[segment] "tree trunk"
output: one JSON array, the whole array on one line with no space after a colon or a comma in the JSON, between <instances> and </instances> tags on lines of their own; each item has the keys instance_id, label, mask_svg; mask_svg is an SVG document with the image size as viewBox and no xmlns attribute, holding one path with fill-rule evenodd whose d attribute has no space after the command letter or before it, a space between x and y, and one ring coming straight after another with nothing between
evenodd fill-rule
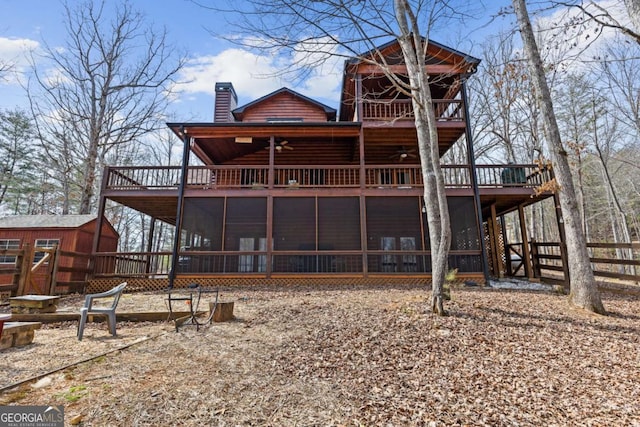
<instances>
[{"instance_id":1,"label":"tree trunk","mask_svg":"<svg viewBox=\"0 0 640 427\"><path fill-rule=\"evenodd\" d=\"M559 130L555 116L549 88L547 83L541 58L535 39L524 0L512 0L528 61L531 74L542 116L547 139L553 163L555 176L560 187L559 194L561 208L566 234L566 240L569 263L570 283L570 291L569 300L571 304L586 310L604 314L604 309L590 263L584 235L581 225L577 201L568 159L568 155L562 144Z\"/></svg>"},{"instance_id":2,"label":"tree trunk","mask_svg":"<svg viewBox=\"0 0 640 427\"><path fill-rule=\"evenodd\" d=\"M426 41L422 40L413 11L406 0L395 0L394 5L401 35L398 38L404 57L410 84L422 173L424 181L424 201L426 209L431 249L432 269L432 287L431 310L438 315L446 315L443 304L444 298L444 287L451 237L449 213L443 174L441 170L438 143L438 133L428 75L425 66Z\"/></svg>"},{"instance_id":3,"label":"tree trunk","mask_svg":"<svg viewBox=\"0 0 640 427\"><path fill-rule=\"evenodd\" d=\"M632 23L635 28L636 32L640 32L640 0L625 0L624 2L627 10L631 19Z\"/></svg>"}]
</instances>

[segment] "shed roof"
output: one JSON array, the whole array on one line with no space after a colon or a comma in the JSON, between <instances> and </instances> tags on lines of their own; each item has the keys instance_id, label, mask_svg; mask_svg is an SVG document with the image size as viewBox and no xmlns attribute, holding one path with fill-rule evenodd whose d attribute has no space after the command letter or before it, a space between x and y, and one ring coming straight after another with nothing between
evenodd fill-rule
<instances>
[{"instance_id":1,"label":"shed roof","mask_svg":"<svg viewBox=\"0 0 640 427\"><path fill-rule=\"evenodd\" d=\"M31 215L11 216L0 218L0 229L3 228L76 228L86 224L96 219L96 215L87 214L89 215Z\"/></svg>"}]
</instances>

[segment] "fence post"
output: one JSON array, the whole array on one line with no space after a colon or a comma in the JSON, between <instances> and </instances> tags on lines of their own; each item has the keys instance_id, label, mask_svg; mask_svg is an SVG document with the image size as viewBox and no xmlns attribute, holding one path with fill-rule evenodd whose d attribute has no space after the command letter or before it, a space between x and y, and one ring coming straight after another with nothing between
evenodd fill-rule
<instances>
[{"instance_id":1,"label":"fence post","mask_svg":"<svg viewBox=\"0 0 640 427\"><path fill-rule=\"evenodd\" d=\"M13 271L12 284L16 288L11 291L12 296L17 296L19 291L21 275L22 267L24 260L24 253L25 253L24 249L18 249L16 252L16 256L15 267Z\"/></svg>"},{"instance_id":2,"label":"fence post","mask_svg":"<svg viewBox=\"0 0 640 427\"><path fill-rule=\"evenodd\" d=\"M19 275L19 279L17 292L17 296L21 296L25 294L25 290L29 281L31 270L31 266L33 258L33 252L31 247L29 243L25 243L22 248L23 252L22 257L22 261L20 266Z\"/></svg>"},{"instance_id":3,"label":"fence post","mask_svg":"<svg viewBox=\"0 0 640 427\"><path fill-rule=\"evenodd\" d=\"M535 239L531 239L530 243L531 251L531 257L533 265L533 277L536 278L541 278L541 270L539 258L539 254L538 247L537 243Z\"/></svg>"},{"instance_id":4,"label":"fence post","mask_svg":"<svg viewBox=\"0 0 640 427\"><path fill-rule=\"evenodd\" d=\"M50 282L50 286L48 294L51 295L55 295L57 290L57 276L59 263L60 253L60 245L54 245L53 249L51 254L52 258L49 263Z\"/></svg>"}]
</instances>

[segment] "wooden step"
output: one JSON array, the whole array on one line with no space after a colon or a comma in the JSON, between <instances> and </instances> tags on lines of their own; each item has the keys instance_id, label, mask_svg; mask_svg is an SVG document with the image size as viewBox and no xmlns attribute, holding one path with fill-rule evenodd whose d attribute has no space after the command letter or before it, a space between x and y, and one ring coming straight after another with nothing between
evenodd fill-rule
<instances>
[{"instance_id":1,"label":"wooden step","mask_svg":"<svg viewBox=\"0 0 640 427\"><path fill-rule=\"evenodd\" d=\"M185 311L173 312L173 317L169 319L170 313L167 311L161 311L159 312L117 312L116 317L117 321L141 322L155 322L171 320L190 315L190 311ZM22 314L12 314L11 320L15 321L50 323L55 323L69 321L79 321L80 315L79 311L77 312L36 313ZM105 316L95 315L89 315L89 321L103 321ZM198 314L204 314L203 311Z\"/></svg>"}]
</instances>

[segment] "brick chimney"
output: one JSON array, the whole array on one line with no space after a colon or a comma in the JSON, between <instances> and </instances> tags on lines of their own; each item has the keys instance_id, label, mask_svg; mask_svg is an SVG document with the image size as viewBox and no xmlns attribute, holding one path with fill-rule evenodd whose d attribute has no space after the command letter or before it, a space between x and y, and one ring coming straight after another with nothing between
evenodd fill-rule
<instances>
[{"instance_id":1,"label":"brick chimney","mask_svg":"<svg viewBox=\"0 0 640 427\"><path fill-rule=\"evenodd\" d=\"M230 112L237 107L237 96L231 82L217 82L215 85L215 97L214 120L215 123L227 123L236 121Z\"/></svg>"}]
</instances>

